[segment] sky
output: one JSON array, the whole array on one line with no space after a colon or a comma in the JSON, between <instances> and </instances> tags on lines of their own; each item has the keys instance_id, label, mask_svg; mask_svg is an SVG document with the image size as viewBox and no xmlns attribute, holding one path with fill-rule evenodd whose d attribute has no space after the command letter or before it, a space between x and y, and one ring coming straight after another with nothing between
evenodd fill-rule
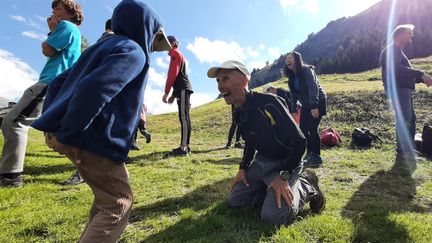
<instances>
[{"instance_id":1,"label":"sky","mask_svg":"<svg viewBox=\"0 0 432 243\"><path fill-rule=\"evenodd\" d=\"M317 32L326 26L328 22L343 17L353 16L375 4L381 0L205 0L184 0L180 1L166 0L142 0L154 8L163 21L165 33L173 35L180 41L180 48L188 63L188 73L195 93L191 96L191 105L195 107L214 100L219 94L215 80L209 79L206 74L208 69L230 58L244 62L250 70L264 67L267 61L272 62L280 56L292 50L306 39L310 33ZM49 31L45 20L51 13L51 0L0 0L0 7L0 71L0 96L16 102L25 90L36 81L47 59L41 54L41 44L46 38ZM169 62L168 52L152 53L147 87L145 93L145 102L150 113L159 114L178 110L175 103L170 105L161 102L163 94ZM105 21L111 17L113 10L120 0L76 0L84 10L84 20L80 28L81 33L93 45L104 31Z\"/></svg>"}]
</instances>

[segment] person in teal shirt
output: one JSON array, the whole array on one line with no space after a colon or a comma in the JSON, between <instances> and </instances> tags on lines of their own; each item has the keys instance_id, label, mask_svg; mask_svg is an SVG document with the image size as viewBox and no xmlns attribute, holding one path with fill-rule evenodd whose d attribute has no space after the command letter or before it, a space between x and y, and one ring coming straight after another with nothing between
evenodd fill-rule
<instances>
[{"instance_id":1,"label":"person in teal shirt","mask_svg":"<svg viewBox=\"0 0 432 243\"><path fill-rule=\"evenodd\" d=\"M49 84L56 76L72 66L78 59L80 55L81 51L81 35L77 25L67 20L61 20L58 24L54 31L50 34L45 42L48 46L55 50L56 53L52 56L48 56L48 59L40 75L39 82Z\"/></svg>"},{"instance_id":2,"label":"person in teal shirt","mask_svg":"<svg viewBox=\"0 0 432 243\"><path fill-rule=\"evenodd\" d=\"M23 183L22 175L24 167L24 163L29 127L32 122L41 115L42 107L49 83L58 75L70 68L78 59L81 53L81 36L78 26L83 22L83 13L81 8L76 2L68 0L54 0L52 3L52 15L47 18L47 23L50 30L47 40L42 43L42 52L48 59L40 75L38 82L25 90L23 95L13 109L7 114L2 123L2 131L4 138L4 142L0 164L0 187L21 187Z\"/></svg>"}]
</instances>

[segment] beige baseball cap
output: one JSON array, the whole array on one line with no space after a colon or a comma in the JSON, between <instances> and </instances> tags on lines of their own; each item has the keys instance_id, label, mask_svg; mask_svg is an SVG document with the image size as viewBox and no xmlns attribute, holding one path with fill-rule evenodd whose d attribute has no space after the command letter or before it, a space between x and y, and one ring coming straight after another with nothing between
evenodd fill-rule
<instances>
[{"instance_id":1,"label":"beige baseball cap","mask_svg":"<svg viewBox=\"0 0 432 243\"><path fill-rule=\"evenodd\" d=\"M242 63L238 61L233 60L229 60L224 62L219 66L210 68L207 73L207 76L210 78L214 78L216 77L219 70L222 69L237 69L249 78L250 78L250 74L246 66Z\"/></svg>"},{"instance_id":2,"label":"beige baseball cap","mask_svg":"<svg viewBox=\"0 0 432 243\"><path fill-rule=\"evenodd\" d=\"M155 38L154 47L154 51L168 51L172 48L168 39L167 38L166 34L164 33L163 29L160 29L156 35Z\"/></svg>"}]
</instances>

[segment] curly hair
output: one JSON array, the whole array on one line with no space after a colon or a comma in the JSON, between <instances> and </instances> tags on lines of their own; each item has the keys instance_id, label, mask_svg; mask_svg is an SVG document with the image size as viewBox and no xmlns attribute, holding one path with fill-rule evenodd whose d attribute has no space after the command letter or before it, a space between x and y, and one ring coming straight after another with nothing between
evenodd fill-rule
<instances>
[{"instance_id":1,"label":"curly hair","mask_svg":"<svg viewBox=\"0 0 432 243\"><path fill-rule=\"evenodd\" d=\"M71 21L77 25L79 25L82 23L83 19L84 18L82 9L78 3L77 3L73 0L53 0L52 5L53 10L57 5L61 3L64 7L67 12L72 15L72 17Z\"/></svg>"}]
</instances>

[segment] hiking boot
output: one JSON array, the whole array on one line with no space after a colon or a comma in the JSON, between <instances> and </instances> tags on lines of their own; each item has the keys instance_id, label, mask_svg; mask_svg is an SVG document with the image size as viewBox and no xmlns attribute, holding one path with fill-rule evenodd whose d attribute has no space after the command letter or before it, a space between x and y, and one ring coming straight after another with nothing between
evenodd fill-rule
<instances>
[{"instance_id":1,"label":"hiking boot","mask_svg":"<svg viewBox=\"0 0 432 243\"><path fill-rule=\"evenodd\" d=\"M145 136L146 140L146 142L147 144L151 142L151 134L147 132Z\"/></svg>"},{"instance_id":2,"label":"hiking boot","mask_svg":"<svg viewBox=\"0 0 432 243\"><path fill-rule=\"evenodd\" d=\"M146 138L146 143L150 143L151 141L151 135L146 129L146 128L143 129L139 128L140 133Z\"/></svg>"},{"instance_id":3,"label":"hiking boot","mask_svg":"<svg viewBox=\"0 0 432 243\"><path fill-rule=\"evenodd\" d=\"M146 130L140 130L141 134L146 138L146 142L147 144L151 142L151 134Z\"/></svg>"},{"instance_id":4,"label":"hiking boot","mask_svg":"<svg viewBox=\"0 0 432 243\"><path fill-rule=\"evenodd\" d=\"M302 160L303 163L305 163L308 159L310 156L310 152L306 152L303 157Z\"/></svg>"},{"instance_id":5,"label":"hiking boot","mask_svg":"<svg viewBox=\"0 0 432 243\"><path fill-rule=\"evenodd\" d=\"M188 156L191 150L189 149L191 148L186 148L186 150L184 150L180 147L173 149L172 151L164 155L165 158L172 157L184 156Z\"/></svg>"},{"instance_id":6,"label":"hiking boot","mask_svg":"<svg viewBox=\"0 0 432 243\"><path fill-rule=\"evenodd\" d=\"M231 147L231 142L228 142L224 148L226 149L230 149Z\"/></svg>"},{"instance_id":7,"label":"hiking boot","mask_svg":"<svg viewBox=\"0 0 432 243\"><path fill-rule=\"evenodd\" d=\"M3 176L0 176L0 187L22 187L23 185L23 179L22 175L19 175L18 177L11 179L7 178Z\"/></svg>"},{"instance_id":8,"label":"hiking boot","mask_svg":"<svg viewBox=\"0 0 432 243\"><path fill-rule=\"evenodd\" d=\"M77 185L83 183L84 183L84 179L83 179L78 171L75 172L71 175L69 179L65 180L62 184L63 185Z\"/></svg>"},{"instance_id":9,"label":"hiking boot","mask_svg":"<svg viewBox=\"0 0 432 243\"><path fill-rule=\"evenodd\" d=\"M303 162L303 166L307 168L314 168L319 167L321 166L323 162L321 156L317 154L310 153L306 158L305 162L304 160Z\"/></svg>"},{"instance_id":10,"label":"hiking boot","mask_svg":"<svg viewBox=\"0 0 432 243\"><path fill-rule=\"evenodd\" d=\"M324 210L326 202L324 195L320 189L318 185L318 178L316 174L313 170L309 169L305 169L301 174L300 177L307 181L316 191L316 194L310 198L309 202L310 206L311 212L317 214L321 213Z\"/></svg>"},{"instance_id":11,"label":"hiking boot","mask_svg":"<svg viewBox=\"0 0 432 243\"><path fill-rule=\"evenodd\" d=\"M237 141L239 142L235 142L234 147L237 148L242 149L244 146L240 143L242 142Z\"/></svg>"},{"instance_id":12,"label":"hiking boot","mask_svg":"<svg viewBox=\"0 0 432 243\"><path fill-rule=\"evenodd\" d=\"M131 145L131 148L129 149L134 150L140 150L141 148L135 140Z\"/></svg>"},{"instance_id":13,"label":"hiking boot","mask_svg":"<svg viewBox=\"0 0 432 243\"><path fill-rule=\"evenodd\" d=\"M398 153L395 159L394 170L398 172L402 175L408 176L412 174L416 169L417 167L416 163L422 162L422 160L416 156L410 155L412 156L408 156L404 154Z\"/></svg>"}]
</instances>

